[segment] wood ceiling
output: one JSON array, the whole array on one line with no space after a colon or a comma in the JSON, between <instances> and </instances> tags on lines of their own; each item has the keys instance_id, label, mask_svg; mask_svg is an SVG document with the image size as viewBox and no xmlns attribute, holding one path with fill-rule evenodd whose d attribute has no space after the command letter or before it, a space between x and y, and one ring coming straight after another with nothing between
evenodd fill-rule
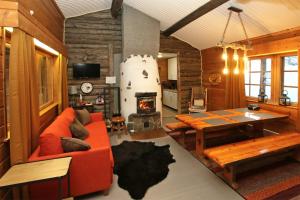
<instances>
[{"instance_id":1,"label":"wood ceiling","mask_svg":"<svg viewBox=\"0 0 300 200\"><path fill-rule=\"evenodd\" d=\"M177 31L172 35L186 42L199 49L203 49L215 46L220 39L225 26L228 14L227 7L234 6L243 9L244 12L242 14L249 37L254 37L271 33L300 26L300 0L231 0L211 11L187 25ZM161 30L164 31L180 20L208 2L209 0L136 0L124 0L124 3L143 12L148 15L160 21L161 25ZM112 0L55 0L60 7L66 18L77 16L92 12L108 9L111 7ZM236 15L232 17L225 40L229 42L240 40L245 38Z\"/></svg>"}]
</instances>

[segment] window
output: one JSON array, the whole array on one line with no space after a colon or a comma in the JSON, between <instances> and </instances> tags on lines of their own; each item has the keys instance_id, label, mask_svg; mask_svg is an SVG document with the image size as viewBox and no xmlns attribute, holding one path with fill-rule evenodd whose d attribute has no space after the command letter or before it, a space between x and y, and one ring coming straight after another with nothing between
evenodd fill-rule
<instances>
[{"instance_id":1,"label":"window","mask_svg":"<svg viewBox=\"0 0 300 200\"><path fill-rule=\"evenodd\" d=\"M245 73L245 92L246 96L250 97L254 97L257 98L260 91L260 90L264 90L269 99L271 96L271 75L272 59L270 58L263 58L261 59L251 59L249 62L249 68Z\"/></svg>"},{"instance_id":2,"label":"window","mask_svg":"<svg viewBox=\"0 0 300 200\"><path fill-rule=\"evenodd\" d=\"M288 93L288 97L290 97L292 103L297 103L298 101L298 57L294 55L290 56L286 56L282 57L282 90L286 90Z\"/></svg>"},{"instance_id":3,"label":"window","mask_svg":"<svg viewBox=\"0 0 300 200\"><path fill-rule=\"evenodd\" d=\"M36 63L38 68L39 78L39 99L40 109L44 108L53 102L53 83L54 85L53 78L53 57L39 51L36 51Z\"/></svg>"}]
</instances>

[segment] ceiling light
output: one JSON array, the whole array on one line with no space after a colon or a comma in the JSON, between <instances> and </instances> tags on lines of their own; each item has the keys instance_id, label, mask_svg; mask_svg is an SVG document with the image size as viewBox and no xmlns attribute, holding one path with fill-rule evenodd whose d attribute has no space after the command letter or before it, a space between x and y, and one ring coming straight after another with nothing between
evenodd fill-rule
<instances>
[{"instance_id":1,"label":"ceiling light","mask_svg":"<svg viewBox=\"0 0 300 200\"><path fill-rule=\"evenodd\" d=\"M158 56L156 57L161 58L163 57L162 53L158 53Z\"/></svg>"},{"instance_id":2,"label":"ceiling light","mask_svg":"<svg viewBox=\"0 0 300 200\"><path fill-rule=\"evenodd\" d=\"M38 40L39 39L34 38L34 44L38 47L54 55L58 56L59 54L59 52L50 47Z\"/></svg>"},{"instance_id":3,"label":"ceiling light","mask_svg":"<svg viewBox=\"0 0 300 200\"><path fill-rule=\"evenodd\" d=\"M234 74L239 74L239 57L237 51L240 49L244 51L244 60L245 68L248 63L247 52L251 47L250 41L249 41L247 33L242 19L240 14L242 11L241 9L234 7L229 7L228 10L229 10L229 14L225 27L222 37L220 41L220 42L216 45L224 49L223 50L222 58L225 62L225 65L223 71L224 74L228 74L229 72L228 66L227 63L228 63L227 48L231 48L234 50L233 59L236 63L236 66L234 70ZM227 43L224 41L225 39L226 32L228 28L229 23L233 12L237 13L239 19L245 35L247 43L247 45L243 44L233 43Z\"/></svg>"}]
</instances>

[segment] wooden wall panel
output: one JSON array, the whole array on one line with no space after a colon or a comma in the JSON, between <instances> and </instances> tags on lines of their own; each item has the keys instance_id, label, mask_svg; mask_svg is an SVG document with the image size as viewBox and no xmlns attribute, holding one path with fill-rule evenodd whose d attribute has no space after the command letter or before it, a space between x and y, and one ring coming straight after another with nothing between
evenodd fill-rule
<instances>
[{"instance_id":1,"label":"wooden wall panel","mask_svg":"<svg viewBox=\"0 0 300 200\"><path fill-rule=\"evenodd\" d=\"M203 60L202 59L203 65L203 84L208 90L208 110L210 111L214 110L225 109L225 88L226 78L222 73L222 72L224 65L224 61L221 59L222 51L220 48L213 47L215 48L211 48L203 50L201 52ZM212 85L209 81L209 76L212 74L221 74L222 80L221 78L221 82L217 85Z\"/></svg>"},{"instance_id":2,"label":"wooden wall panel","mask_svg":"<svg viewBox=\"0 0 300 200\"><path fill-rule=\"evenodd\" d=\"M159 59L157 60L159 73L160 79L161 82L169 80L168 79L168 60L166 59Z\"/></svg>"},{"instance_id":3,"label":"wooden wall panel","mask_svg":"<svg viewBox=\"0 0 300 200\"><path fill-rule=\"evenodd\" d=\"M80 91L80 85L85 81L91 82L94 86L94 89L92 93L88 95L84 95L84 100L94 102L97 97L103 92L100 88L106 87L105 81L105 77L113 74L113 54L117 54L122 53L122 37L121 18L119 17L115 19L111 17L110 10L103 11L97 12L81 16L67 19L66 22L65 37L66 45L68 49L69 60L68 67L68 84L77 86L79 93ZM101 66L100 78L96 79L78 80L73 79L72 70L72 65L75 63L99 63ZM96 111L103 111L104 107L102 106L96 106ZM108 100L112 98L108 95Z\"/></svg>"},{"instance_id":4,"label":"wooden wall panel","mask_svg":"<svg viewBox=\"0 0 300 200\"><path fill-rule=\"evenodd\" d=\"M63 41L64 18L64 17L62 13L56 4L54 0L19 0L19 5L23 7L24 12L25 12L29 13L30 9L34 11L33 17L41 23L42 23L44 27L48 29L48 31L52 33L55 37L61 41Z\"/></svg>"},{"instance_id":5,"label":"wooden wall panel","mask_svg":"<svg viewBox=\"0 0 300 200\"><path fill-rule=\"evenodd\" d=\"M188 102L190 101L191 91L191 87L196 86L201 86L201 63L199 50L193 47L187 43L180 40L174 37L166 37L163 35L161 35L160 42L160 52L167 53L177 53L179 62L178 65L178 78L177 82L178 92L178 113L184 113L188 112Z\"/></svg>"},{"instance_id":6,"label":"wooden wall panel","mask_svg":"<svg viewBox=\"0 0 300 200\"><path fill-rule=\"evenodd\" d=\"M5 1L1 1L0 10L0 26L7 26L16 27L22 30L35 38L39 39L39 40L63 54L65 57L67 54L66 50L63 44L64 26L64 17L59 9L56 4L54 0L47 0L43 1L37 0L7 0ZM30 14L30 10L34 11L33 15Z\"/></svg>"}]
</instances>

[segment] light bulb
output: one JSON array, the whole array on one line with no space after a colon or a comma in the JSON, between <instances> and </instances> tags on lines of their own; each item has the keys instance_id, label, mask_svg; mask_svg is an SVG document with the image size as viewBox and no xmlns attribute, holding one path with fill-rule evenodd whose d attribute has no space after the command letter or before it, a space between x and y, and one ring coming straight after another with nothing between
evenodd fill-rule
<instances>
[{"instance_id":1,"label":"light bulb","mask_svg":"<svg viewBox=\"0 0 300 200\"><path fill-rule=\"evenodd\" d=\"M234 49L234 53L233 58L236 62L238 59L237 49Z\"/></svg>"},{"instance_id":2,"label":"light bulb","mask_svg":"<svg viewBox=\"0 0 300 200\"><path fill-rule=\"evenodd\" d=\"M223 53L222 55L222 59L225 60L227 60L228 57L226 53Z\"/></svg>"},{"instance_id":3,"label":"light bulb","mask_svg":"<svg viewBox=\"0 0 300 200\"><path fill-rule=\"evenodd\" d=\"M234 74L237 75L239 74L239 68L236 67L234 70Z\"/></svg>"},{"instance_id":4,"label":"light bulb","mask_svg":"<svg viewBox=\"0 0 300 200\"><path fill-rule=\"evenodd\" d=\"M223 60L227 60L228 59L227 52L226 48L224 46L223 51L222 58Z\"/></svg>"},{"instance_id":5,"label":"light bulb","mask_svg":"<svg viewBox=\"0 0 300 200\"><path fill-rule=\"evenodd\" d=\"M229 70L226 66L223 70L223 74L225 74L225 75L229 73Z\"/></svg>"}]
</instances>

